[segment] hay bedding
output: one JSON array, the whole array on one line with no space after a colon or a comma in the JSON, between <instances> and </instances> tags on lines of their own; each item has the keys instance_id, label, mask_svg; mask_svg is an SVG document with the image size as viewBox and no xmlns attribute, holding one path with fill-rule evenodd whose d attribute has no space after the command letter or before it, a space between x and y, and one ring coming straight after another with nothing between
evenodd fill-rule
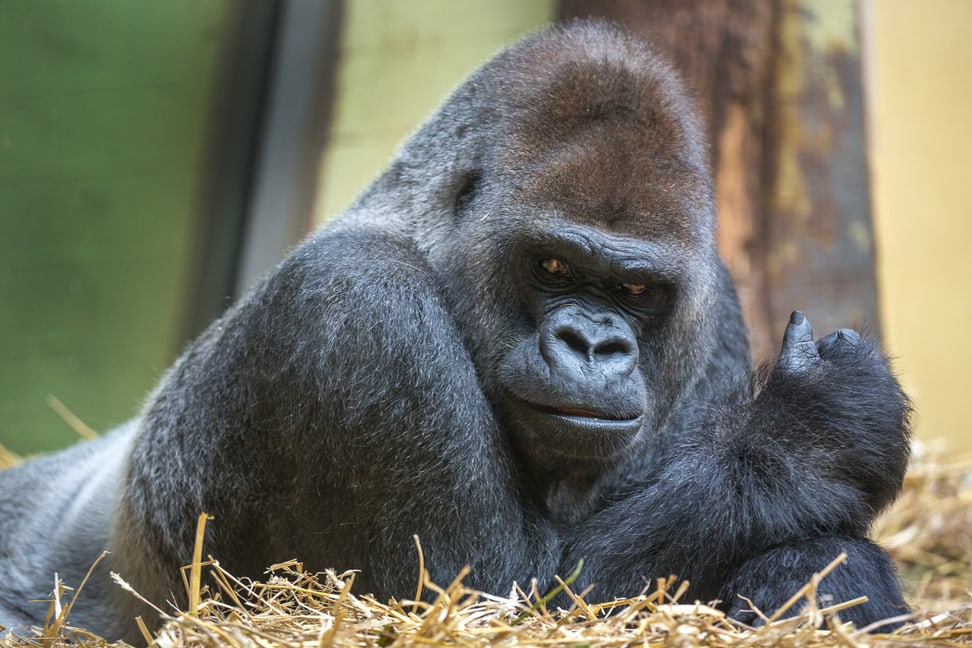
<instances>
[{"instance_id":1,"label":"hay bedding","mask_svg":"<svg viewBox=\"0 0 972 648\"><path fill-rule=\"evenodd\" d=\"M944 452L919 449L906 479L904 492L893 509L880 520L874 533L900 563L918 613L913 621L891 634L873 634L824 616L858 602L838 602L825 610L808 603L818 580L840 565L839 557L787 604L803 611L795 618L779 619L786 609L763 611L767 623L756 630L736 623L711 607L681 599L683 588L672 579L658 581L639 598L595 604L595 595L571 590L571 577L559 583L575 603L570 610L552 610L544 603L550 597L530 585L513 587L508 598L491 596L465 588L462 573L444 589L422 577L415 599L426 589L434 591L434 603L383 602L349 593L354 572L309 574L297 561L272 566L261 583L233 577L214 560L202 561L202 542L197 542L195 561L183 573L189 597L188 611L158 610L169 620L157 635L145 637L159 648L215 647L270 648L433 646L633 646L670 647L777 646L807 648L838 646L972 646L972 458L947 459ZM111 645L105 640L70 626L70 599L74 595L84 596L83 585L75 593L60 584L51 602L47 626L0 640L0 648L55 647L69 644L96 647ZM204 570L212 575L213 588L207 590L200 585ZM0 452L0 464L17 460ZM128 587L118 576L119 587Z\"/></svg>"}]
</instances>

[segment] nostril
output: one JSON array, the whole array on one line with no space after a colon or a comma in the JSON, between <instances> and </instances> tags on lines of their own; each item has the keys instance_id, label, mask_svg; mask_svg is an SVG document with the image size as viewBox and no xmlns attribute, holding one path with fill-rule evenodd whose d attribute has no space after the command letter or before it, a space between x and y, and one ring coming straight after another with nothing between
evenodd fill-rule
<instances>
[{"instance_id":1,"label":"nostril","mask_svg":"<svg viewBox=\"0 0 972 648\"><path fill-rule=\"evenodd\" d=\"M562 327L556 331L556 336L568 346L574 352L586 357L588 355L591 345L587 339L578 331L569 327Z\"/></svg>"},{"instance_id":2,"label":"nostril","mask_svg":"<svg viewBox=\"0 0 972 648\"><path fill-rule=\"evenodd\" d=\"M595 356L602 356L606 357L617 356L625 356L633 354L633 350L630 344L623 340L618 339L616 340L607 340L595 346L594 352Z\"/></svg>"}]
</instances>

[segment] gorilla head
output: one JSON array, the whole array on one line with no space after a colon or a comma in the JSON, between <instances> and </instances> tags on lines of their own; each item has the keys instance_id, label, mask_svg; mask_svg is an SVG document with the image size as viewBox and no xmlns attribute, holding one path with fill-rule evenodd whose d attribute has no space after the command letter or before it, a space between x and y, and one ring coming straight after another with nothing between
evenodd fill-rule
<instances>
[{"instance_id":1,"label":"gorilla head","mask_svg":"<svg viewBox=\"0 0 972 648\"><path fill-rule=\"evenodd\" d=\"M426 254L491 403L534 470L553 478L601 470L644 436L655 434L677 398L692 390L718 337L705 313L717 290L726 288L713 246L714 206L700 121L670 66L642 40L597 24L579 24L526 39L476 72L404 146L388 170L348 214L377 228L395 228L407 233ZM745 341L735 340L736 350L745 358Z\"/></svg>"}]
</instances>

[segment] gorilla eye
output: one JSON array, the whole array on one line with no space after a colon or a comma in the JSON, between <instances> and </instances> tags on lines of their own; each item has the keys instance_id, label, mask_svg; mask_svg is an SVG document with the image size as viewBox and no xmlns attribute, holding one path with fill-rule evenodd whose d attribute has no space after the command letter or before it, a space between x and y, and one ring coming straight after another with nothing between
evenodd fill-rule
<instances>
[{"instance_id":1,"label":"gorilla eye","mask_svg":"<svg viewBox=\"0 0 972 648\"><path fill-rule=\"evenodd\" d=\"M569 277L570 272L565 262L556 258L545 258L540 261L540 266L548 273L561 277Z\"/></svg>"},{"instance_id":2,"label":"gorilla eye","mask_svg":"<svg viewBox=\"0 0 972 648\"><path fill-rule=\"evenodd\" d=\"M617 284L617 293L620 299L629 306L641 312L650 313L659 313L665 310L673 297L673 287L665 283L625 283Z\"/></svg>"}]
</instances>

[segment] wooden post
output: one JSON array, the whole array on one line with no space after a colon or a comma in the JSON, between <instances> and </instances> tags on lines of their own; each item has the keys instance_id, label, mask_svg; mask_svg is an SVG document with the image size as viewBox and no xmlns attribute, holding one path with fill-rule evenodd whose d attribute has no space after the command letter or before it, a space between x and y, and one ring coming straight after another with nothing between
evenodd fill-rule
<instances>
[{"instance_id":1,"label":"wooden post","mask_svg":"<svg viewBox=\"0 0 972 648\"><path fill-rule=\"evenodd\" d=\"M766 207L766 279L771 327L781 332L792 308L804 309L819 335L840 327L865 324L874 332L879 330L869 178L867 163L857 8L853 0L831 0L823 4L806 0L781 0L777 30L778 42L772 90L773 115L766 151L774 177Z\"/></svg>"}]
</instances>

